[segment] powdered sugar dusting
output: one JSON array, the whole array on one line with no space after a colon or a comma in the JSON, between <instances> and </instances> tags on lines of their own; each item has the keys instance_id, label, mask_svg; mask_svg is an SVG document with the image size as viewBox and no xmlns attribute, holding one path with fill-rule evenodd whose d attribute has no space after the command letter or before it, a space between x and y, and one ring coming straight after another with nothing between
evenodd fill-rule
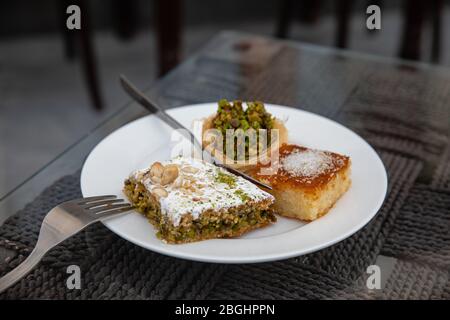
<instances>
[{"instance_id":1,"label":"powdered sugar dusting","mask_svg":"<svg viewBox=\"0 0 450 320\"><path fill-rule=\"evenodd\" d=\"M308 149L303 151L297 150L283 158L281 162L283 169L293 176L313 177L323 173L333 168L333 161L332 156L327 153L323 151L311 149Z\"/></svg>"}]
</instances>

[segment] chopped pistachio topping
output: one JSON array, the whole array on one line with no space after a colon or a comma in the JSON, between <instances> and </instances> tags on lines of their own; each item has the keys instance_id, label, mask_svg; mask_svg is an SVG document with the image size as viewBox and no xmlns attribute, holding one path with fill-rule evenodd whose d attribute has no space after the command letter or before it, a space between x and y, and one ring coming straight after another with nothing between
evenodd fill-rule
<instances>
[{"instance_id":1,"label":"chopped pistachio topping","mask_svg":"<svg viewBox=\"0 0 450 320\"><path fill-rule=\"evenodd\" d=\"M250 199L250 198L243 190L239 189L238 188L235 192L235 194L241 198L241 200L245 202L246 201Z\"/></svg>"},{"instance_id":2,"label":"chopped pistachio topping","mask_svg":"<svg viewBox=\"0 0 450 320\"><path fill-rule=\"evenodd\" d=\"M230 188L234 188L236 185L236 181L235 177L232 176L221 171L222 170L217 170L216 176L215 177L215 181L220 183L224 183L228 185Z\"/></svg>"},{"instance_id":3,"label":"chopped pistachio topping","mask_svg":"<svg viewBox=\"0 0 450 320\"><path fill-rule=\"evenodd\" d=\"M219 130L222 133L224 140L228 129L236 130L241 129L245 132L249 129L253 129L257 131L259 142L259 132L256 130L263 129L267 130L267 142L270 146L271 140L270 129L273 129L274 118L271 114L267 112L263 103L258 101L252 102L248 102L245 111L242 105L242 101L238 100L231 102L225 99L219 100L217 114L214 120L214 128ZM249 152L249 142L246 138L245 145L246 158L248 158ZM224 148L223 152L226 153L226 141L224 141L223 148Z\"/></svg>"}]
</instances>

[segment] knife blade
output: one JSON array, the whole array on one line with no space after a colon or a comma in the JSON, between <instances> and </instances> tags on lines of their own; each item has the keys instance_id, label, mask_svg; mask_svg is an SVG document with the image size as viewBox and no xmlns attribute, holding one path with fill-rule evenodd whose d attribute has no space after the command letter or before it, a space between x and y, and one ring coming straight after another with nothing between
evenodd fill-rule
<instances>
[{"instance_id":1,"label":"knife blade","mask_svg":"<svg viewBox=\"0 0 450 320\"><path fill-rule=\"evenodd\" d=\"M201 144L191 131L186 128L179 122L164 111L161 107L133 85L124 75L120 75L120 82L125 91L138 103L154 114L160 119L176 130L181 129L181 133L191 142L198 151L210 153L202 148ZM220 162L209 153L214 165L223 168L233 174L240 176L249 181L261 187L272 190L272 187L257 180L248 175L226 165Z\"/></svg>"}]
</instances>

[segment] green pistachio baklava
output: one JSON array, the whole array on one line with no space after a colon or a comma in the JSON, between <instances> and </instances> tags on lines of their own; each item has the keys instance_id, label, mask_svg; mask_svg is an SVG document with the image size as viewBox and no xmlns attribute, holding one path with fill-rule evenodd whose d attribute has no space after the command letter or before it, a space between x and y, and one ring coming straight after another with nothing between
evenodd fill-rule
<instances>
[{"instance_id":1,"label":"green pistachio baklava","mask_svg":"<svg viewBox=\"0 0 450 320\"><path fill-rule=\"evenodd\" d=\"M184 243L208 239L236 237L254 229L266 226L276 221L275 215L270 208L274 201L273 196L244 179L206 162L189 158L178 157L164 163L156 162L146 169L133 172L125 182L124 193L139 212L146 216L157 230L157 236L162 240L168 243Z\"/></svg>"}]
</instances>

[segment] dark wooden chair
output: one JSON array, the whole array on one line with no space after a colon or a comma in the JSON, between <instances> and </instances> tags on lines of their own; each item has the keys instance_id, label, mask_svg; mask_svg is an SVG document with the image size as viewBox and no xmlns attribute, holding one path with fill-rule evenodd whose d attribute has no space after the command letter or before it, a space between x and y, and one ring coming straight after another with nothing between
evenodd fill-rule
<instances>
[{"instance_id":1,"label":"dark wooden chair","mask_svg":"<svg viewBox=\"0 0 450 320\"><path fill-rule=\"evenodd\" d=\"M160 77L177 65L180 60L181 54L181 41L182 19L182 0L158 0L154 1L155 5L155 28L157 40L158 60L158 64L159 68L158 73Z\"/></svg>"},{"instance_id":2,"label":"dark wooden chair","mask_svg":"<svg viewBox=\"0 0 450 320\"><path fill-rule=\"evenodd\" d=\"M62 17L63 40L66 57L71 60L79 57L90 98L95 109L100 110L103 108L103 102L98 73L98 68L92 38L92 31L90 17L89 3L85 0L58 0L58 7L59 10L58 15ZM162 76L178 64L181 54L181 36L182 4L181 0L154 0L155 20L155 27L157 43L158 76ZM138 10L135 1L112 0L113 27L117 35L123 39L130 39L137 32ZM75 4L80 6L82 14L82 26L81 30L68 30L66 27L66 9L70 4Z\"/></svg>"},{"instance_id":3,"label":"dark wooden chair","mask_svg":"<svg viewBox=\"0 0 450 320\"><path fill-rule=\"evenodd\" d=\"M430 18L432 25L431 59L432 62L439 62L441 51L442 15L444 4L443 0L432 0L428 1L412 0L403 0L403 19L404 19L401 43L399 54L400 57L406 59L420 60L421 56L421 42L424 29L424 25L426 18Z\"/></svg>"},{"instance_id":4,"label":"dark wooden chair","mask_svg":"<svg viewBox=\"0 0 450 320\"><path fill-rule=\"evenodd\" d=\"M442 15L444 7L444 0L432 0L428 1L416 0L404 0L402 9L403 19L403 27L400 45L399 55L401 58L419 60L421 57L420 49L425 20L431 18L432 28L431 59L434 63L439 61L441 52L442 22ZM336 30L334 43L335 47L344 48L348 47L349 32L349 26L354 0L337 0L333 2L336 21ZM280 9L276 26L275 35L280 38L284 38L288 37L290 27L293 17L293 13L297 10L310 10L312 6L307 4L313 0L302 0L298 1L290 0L280 0ZM317 21L318 9L320 1L317 1L311 12L315 18L308 21ZM379 0L370 0L367 5L372 4L377 4L382 8L383 1ZM303 16L308 15L303 12Z\"/></svg>"},{"instance_id":5,"label":"dark wooden chair","mask_svg":"<svg viewBox=\"0 0 450 320\"><path fill-rule=\"evenodd\" d=\"M290 26L294 17L294 13L298 11L299 13L299 20L304 23L312 24L318 20L320 15L320 10L323 2L319 0L302 0L298 1L290 0L282 0L280 3L280 7L279 14L276 26L275 36L281 38L287 38L289 33ZM352 5L354 1L352 0L338 0L333 1L334 5L336 22L335 46L342 48L347 47L349 33L348 28L351 16Z\"/></svg>"},{"instance_id":6,"label":"dark wooden chair","mask_svg":"<svg viewBox=\"0 0 450 320\"><path fill-rule=\"evenodd\" d=\"M90 12L87 0L58 0L58 14L62 19L61 23L63 36L63 40L66 57L72 60L75 58L79 57L90 98L95 109L100 110L103 108L103 101L100 87L96 57L92 41L92 32L90 20ZM82 28L79 30L68 30L66 27L66 20L67 16L66 11L67 7L72 4L75 4L79 6L82 13Z\"/></svg>"}]
</instances>

